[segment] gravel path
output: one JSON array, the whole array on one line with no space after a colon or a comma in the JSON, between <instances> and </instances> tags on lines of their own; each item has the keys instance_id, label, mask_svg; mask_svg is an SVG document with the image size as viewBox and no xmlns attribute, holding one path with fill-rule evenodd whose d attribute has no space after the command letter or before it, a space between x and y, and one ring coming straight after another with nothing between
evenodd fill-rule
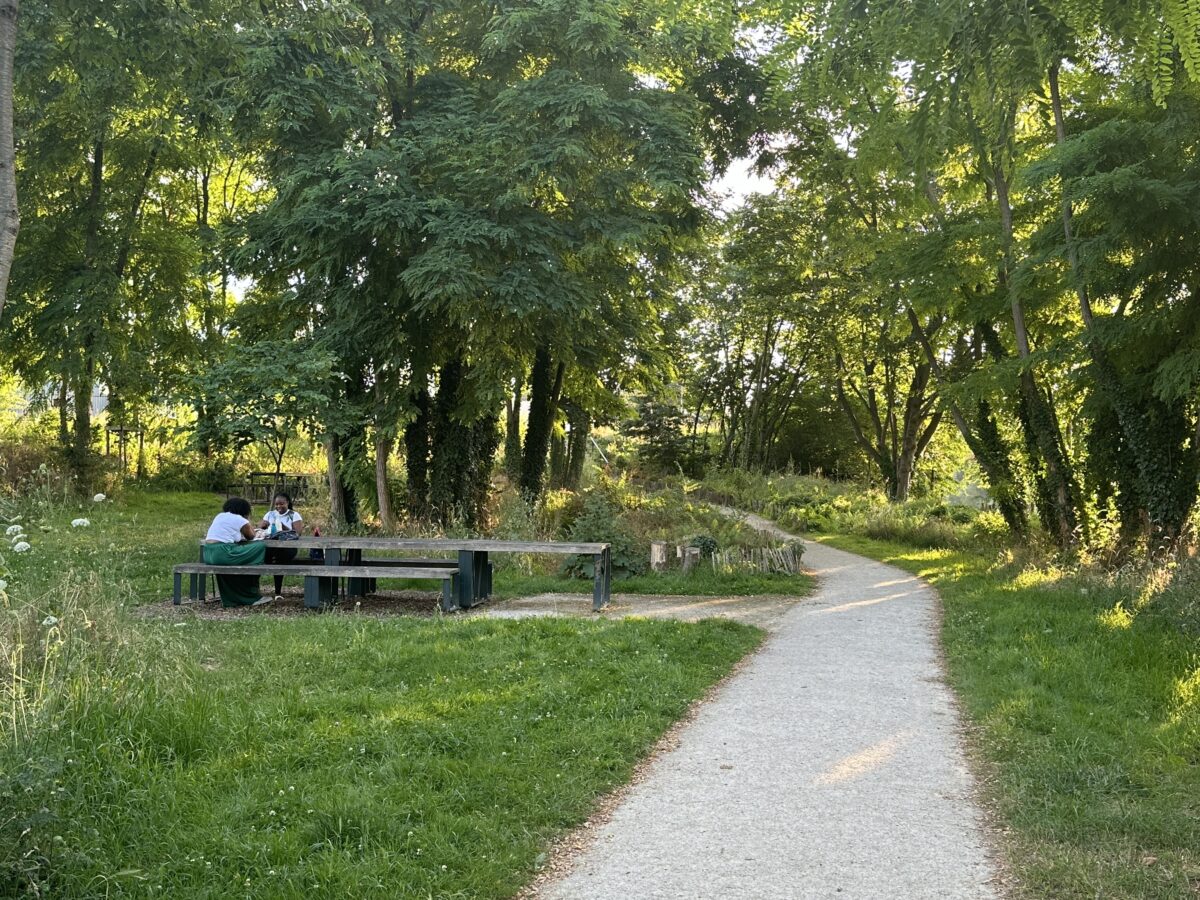
<instances>
[{"instance_id":1,"label":"gravel path","mask_svg":"<svg viewBox=\"0 0 1200 900\"><path fill-rule=\"evenodd\" d=\"M818 544L807 543L805 561L821 579L816 595L786 613L761 651L705 705L679 737L678 746L655 761L644 780L633 787L562 877L543 886L537 895L545 900L628 900L632 898L754 898L995 898L995 870L987 851L983 821L959 740L956 707L943 679L936 645L937 599L931 588L900 570Z\"/></svg>"}]
</instances>

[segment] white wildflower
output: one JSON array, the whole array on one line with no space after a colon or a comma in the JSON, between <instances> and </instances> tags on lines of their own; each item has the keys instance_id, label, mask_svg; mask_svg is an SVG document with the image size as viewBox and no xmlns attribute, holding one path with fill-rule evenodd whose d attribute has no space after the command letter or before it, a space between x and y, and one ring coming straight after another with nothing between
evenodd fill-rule
<instances>
[{"instance_id":1,"label":"white wildflower","mask_svg":"<svg viewBox=\"0 0 1200 900\"><path fill-rule=\"evenodd\" d=\"M90 526L90 521L86 518L75 518L71 523L71 526L75 528L84 527Z\"/></svg>"},{"instance_id":2,"label":"white wildflower","mask_svg":"<svg viewBox=\"0 0 1200 900\"><path fill-rule=\"evenodd\" d=\"M28 551L31 549L31 545L27 541L22 541L15 544L12 549L17 553L23 553Z\"/></svg>"},{"instance_id":3,"label":"white wildflower","mask_svg":"<svg viewBox=\"0 0 1200 900\"><path fill-rule=\"evenodd\" d=\"M44 626L49 627L53 626L59 623L60 620L56 617L52 615L48 615L43 619L41 624Z\"/></svg>"},{"instance_id":4,"label":"white wildflower","mask_svg":"<svg viewBox=\"0 0 1200 900\"><path fill-rule=\"evenodd\" d=\"M93 496L93 501L98 503L107 500L105 493L98 493Z\"/></svg>"},{"instance_id":5,"label":"white wildflower","mask_svg":"<svg viewBox=\"0 0 1200 900\"><path fill-rule=\"evenodd\" d=\"M10 537L17 534L21 534L23 531L23 526L19 524L12 524L6 529L5 534Z\"/></svg>"}]
</instances>

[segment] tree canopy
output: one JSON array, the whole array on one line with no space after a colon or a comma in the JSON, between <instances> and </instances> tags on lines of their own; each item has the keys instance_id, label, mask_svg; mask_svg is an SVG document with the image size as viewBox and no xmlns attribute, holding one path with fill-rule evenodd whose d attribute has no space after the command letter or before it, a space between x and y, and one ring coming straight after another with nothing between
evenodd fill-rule
<instances>
[{"instance_id":1,"label":"tree canopy","mask_svg":"<svg viewBox=\"0 0 1200 900\"><path fill-rule=\"evenodd\" d=\"M478 524L503 433L507 470L527 499L578 481L592 428L626 422L661 467L816 468L872 477L897 501L915 491L935 452L977 463L996 506L1017 536L1039 527L1065 550L1117 529L1125 542L1172 543L1193 515L1200 469L1200 316L1196 298L1200 0L998 2L793 0L716 5L701 2L404 0L114 2L94 10L50 0L22 11L16 42L13 89L21 227L0 341L25 389L58 410L57 438L80 475L94 457L93 392L108 397L107 421L131 425L166 407L191 410L183 425L206 460L249 441L269 443L277 466L297 429L322 442L335 514L349 517L364 500L390 528L402 515ZM772 177L775 190L721 210L708 186L737 159Z\"/></svg>"}]
</instances>

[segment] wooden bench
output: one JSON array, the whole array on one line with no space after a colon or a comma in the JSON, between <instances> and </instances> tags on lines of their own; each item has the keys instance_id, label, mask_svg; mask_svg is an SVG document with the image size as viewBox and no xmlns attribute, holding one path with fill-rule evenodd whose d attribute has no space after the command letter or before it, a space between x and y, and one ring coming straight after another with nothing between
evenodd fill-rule
<instances>
[{"instance_id":1,"label":"wooden bench","mask_svg":"<svg viewBox=\"0 0 1200 900\"><path fill-rule=\"evenodd\" d=\"M369 558L353 564L372 567L405 568L421 568L454 569L461 572L461 563L458 559L436 558ZM493 564L485 560L479 560L473 557L473 600L479 602L491 595L494 569ZM367 592L373 592L376 588L375 579L370 579L363 588ZM352 590L348 592L353 594L357 592Z\"/></svg>"},{"instance_id":2,"label":"wooden bench","mask_svg":"<svg viewBox=\"0 0 1200 900\"><path fill-rule=\"evenodd\" d=\"M448 612L455 608L459 570L456 565L397 566L391 565L302 565L282 563L238 566L234 565L213 565L201 563L175 565L173 603L179 605L182 599L182 575L191 576L190 595L204 601L206 575L267 575L302 576L304 580L304 605L309 608L320 608L332 602L336 593L338 580L342 578L365 579L428 579L442 581L442 610Z\"/></svg>"}]
</instances>

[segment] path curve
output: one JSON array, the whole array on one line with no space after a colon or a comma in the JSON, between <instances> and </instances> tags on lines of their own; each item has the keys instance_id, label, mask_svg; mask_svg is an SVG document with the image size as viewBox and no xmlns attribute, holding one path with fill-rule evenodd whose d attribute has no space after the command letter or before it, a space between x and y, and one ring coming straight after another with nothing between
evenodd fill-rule
<instances>
[{"instance_id":1,"label":"path curve","mask_svg":"<svg viewBox=\"0 0 1200 900\"><path fill-rule=\"evenodd\" d=\"M632 898L712 898L718 900L765 900L769 898L939 898L997 898L996 869L989 856L983 818L960 741L957 709L944 680L937 649L938 597L925 583L899 569L808 541L804 560L820 579L816 594L787 614L761 650L700 711L680 735L677 747L654 761L646 778L631 789L587 849L572 861L564 875L537 891L542 900L628 900ZM750 515L750 524L791 538L769 522Z\"/></svg>"}]
</instances>

